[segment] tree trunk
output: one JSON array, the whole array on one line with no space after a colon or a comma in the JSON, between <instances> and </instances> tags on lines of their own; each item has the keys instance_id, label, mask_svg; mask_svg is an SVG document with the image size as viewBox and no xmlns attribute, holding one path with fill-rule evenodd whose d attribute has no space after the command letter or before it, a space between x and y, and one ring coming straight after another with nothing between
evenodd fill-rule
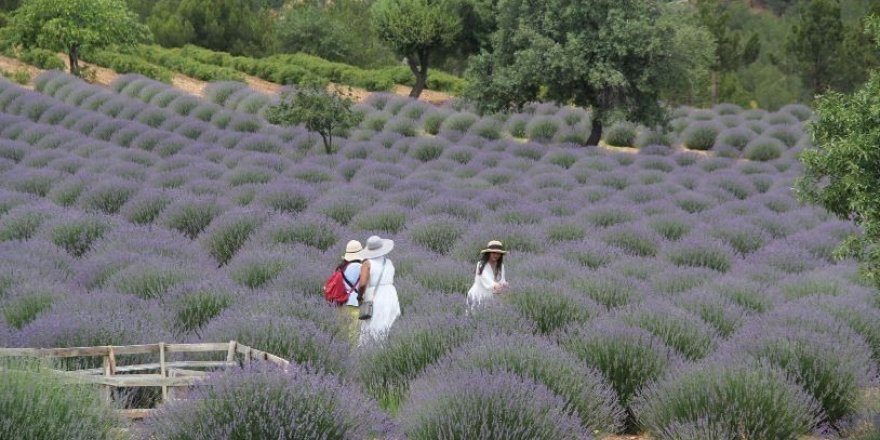
<instances>
[{"instance_id":1,"label":"tree trunk","mask_svg":"<svg viewBox=\"0 0 880 440\"><path fill-rule=\"evenodd\" d=\"M425 88L427 83L428 69L428 51L425 49L418 53L418 62L411 56L407 57L408 63L411 70L415 76L416 81L409 95L412 98L418 99Z\"/></svg>"},{"instance_id":2,"label":"tree trunk","mask_svg":"<svg viewBox=\"0 0 880 440\"><path fill-rule=\"evenodd\" d=\"M332 154L332 134L328 134L326 135L323 133L319 133L322 139L325 149L326 154Z\"/></svg>"},{"instance_id":3,"label":"tree trunk","mask_svg":"<svg viewBox=\"0 0 880 440\"><path fill-rule=\"evenodd\" d=\"M592 126L590 135L587 141L587 146L598 146L602 133L602 122L598 119L594 119L592 122Z\"/></svg>"},{"instance_id":4,"label":"tree trunk","mask_svg":"<svg viewBox=\"0 0 880 440\"><path fill-rule=\"evenodd\" d=\"M713 105L718 103L719 91L719 72L712 69L711 74L711 99Z\"/></svg>"},{"instance_id":5,"label":"tree trunk","mask_svg":"<svg viewBox=\"0 0 880 440\"><path fill-rule=\"evenodd\" d=\"M78 45L74 45L70 47L68 55L69 55L70 72L72 75L79 76L80 72L78 61Z\"/></svg>"}]
</instances>

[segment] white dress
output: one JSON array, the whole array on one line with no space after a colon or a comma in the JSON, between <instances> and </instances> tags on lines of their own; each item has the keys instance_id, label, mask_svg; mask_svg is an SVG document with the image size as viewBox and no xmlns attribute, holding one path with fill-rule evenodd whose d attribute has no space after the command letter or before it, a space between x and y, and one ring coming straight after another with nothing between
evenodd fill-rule
<instances>
[{"instance_id":1,"label":"white dress","mask_svg":"<svg viewBox=\"0 0 880 440\"><path fill-rule=\"evenodd\" d=\"M495 286L501 283L506 283L505 269L503 264L501 268L500 280L496 282L494 270L490 264L487 262L481 275L479 272L479 262L475 271L474 282L468 292L468 297L467 302L470 307L474 307L484 301L493 299Z\"/></svg>"},{"instance_id":2,"label":"white dress","mask_svg":"<svg viewBox=\"0 0 880 440\"><path fill-rule=\"evenodd\" d=\"M395 269L391 260L384 257L370 259L370 271L369 282L364 296L366 301L373 300L373 313L371 319L362 321L360 331L359 345L363 345L371 340L380 340L384 338L394 322L401 313L397 292L393 284L395 273Z\"/></svg>"}]
</instances>

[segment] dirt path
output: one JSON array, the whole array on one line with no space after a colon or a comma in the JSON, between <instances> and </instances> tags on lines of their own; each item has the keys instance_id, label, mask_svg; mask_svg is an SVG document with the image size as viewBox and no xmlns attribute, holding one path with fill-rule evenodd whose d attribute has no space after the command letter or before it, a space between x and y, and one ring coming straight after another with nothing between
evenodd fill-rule
<instances>
[{"instance_id":1,"label":"dirt path","mask_svg":"<svg viewBox=\"0 0 880 440\"><path fill-rule=\"evenodd\" d=\"M424 89L420 96L419 100L425 101L432 104L441 105L449 101L453 98L451 95L441 92ZM397 85L394 90L394 93L403 96L408 96L412 89L411 87L402 85Z\"/></svg>"},{"instance_id":2,"label":"dirt path","mask_svg":"<svg viewBox=\"0 0 880 440\"><path fill-rule=\"evenodd\" d=\"M199 97L203 97L205 88L208 84L207 82L198 80L175 72L172 77L172 86Z\"/></svg>"},{"instance_id":3,"label":"dirt path","mask_svg":"<svg viewBox=\"0 0 880 440\"><path fill-rule=\"evenodd\" d=\"M256 91L267 94L275 94L280 92L283 86L262 79L255 76L245 75L245 81L249 87Z\"/></svg>"},{"instance_id":4,"label":"dirt path","mask_svg":"<svg viewBox=\"0 0 880 440\"><path fill-rule=\"evenodd\" d=\"M37 68L14 59L3 56L0 56L0 69L9 72L10 74L22 70L26 70L30 78L27 84L21 86L28 89L33 90L34 87L33 80L37 75L41 74L44 70Z\"/></svg>"},{"instance_id":5,"label":"dirt path","mask_svg":"<svg viewBox=\"0 0 880 440\"><path fill-rule=\"evenodd\" d=\"M202 97L208 83L179 73L174 73L172 77L172 86L195 96ZM95 72L95 83L104 86L109 86L121 75L111 69L80 61L82 67L86 67ZM284 86L249 75L245 75L245 81L249 87L258 92L268 94L278 94ZM40 74L43 70L9 57L0 56L0 68L11 73L17 70L26 69L32 78ZM332 83L327 88L331 91L347 95L357 102L361 102L373 93L365 89ZM419 99L434 104L442 104L453 98L449 95L441 92L425 90ZM412 88L398 84L394 90L395 94L407 96ZM65 70L69 70L69 61L66 55L58 54L59 58L65 63Z\"/></svg>"}]
</instances>

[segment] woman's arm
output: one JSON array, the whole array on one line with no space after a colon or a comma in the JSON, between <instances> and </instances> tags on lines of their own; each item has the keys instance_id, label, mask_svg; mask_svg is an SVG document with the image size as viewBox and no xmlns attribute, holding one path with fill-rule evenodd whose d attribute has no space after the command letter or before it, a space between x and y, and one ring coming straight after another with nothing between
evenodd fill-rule
<instances>
[{"instance_id":1,"label":"woman's arm","mask_svg":"<svg viewBox=\"0 0 880 440\"><path fill-rule=\"evenodd\" d=\"M359 302L363 300L363 296L369 283L370 271L370 261L364 261L361 266L358 287L357 285L358 294L357 298Z\"/></svg>"}]
</instances>

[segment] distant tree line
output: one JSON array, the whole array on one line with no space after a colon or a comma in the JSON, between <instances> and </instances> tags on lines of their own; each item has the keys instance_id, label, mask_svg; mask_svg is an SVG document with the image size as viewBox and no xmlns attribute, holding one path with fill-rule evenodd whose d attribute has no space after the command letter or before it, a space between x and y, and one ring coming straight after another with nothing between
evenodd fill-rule
<instances>
[{"instance_id":1,"label":"distant tree line","mask_svg":"<svg viewBox=\"0 0 880 440\"><path fill-rule=\"evenodd\" d=\"M132 18L141 25L126 25L137 32L118 35L113 25L75 21L89 44L48 41L47 32L70 37L54 28L39 28L55 2L39 0L0 0L0 10L10 14L0 20L6 40L72 53L113 44L151 40L168 48L191 44L214 50L253 57L301 52L362 67L380 67L398 64L408 65L415 79L412 96L420 96L431 68L466 76L472 86L465 93L484 112L514 109L531 100L547 100L592 107L598 120L591 141L601 134L602 125L623 118L650 124L661 122L663 106L684 104L698 106L727 102L773 109L792 102L807 102L829 89L850 93L866 81L870 70L880 64L880 55L863 30L869 13L880 13L880 4L871 0L590 0L550 0L538 2L519 0L115 0L88 2L88 10L112 7L114 16ZM119 7L127 5L129 12L120 12Z\"/></svg>"}]
</instances>

